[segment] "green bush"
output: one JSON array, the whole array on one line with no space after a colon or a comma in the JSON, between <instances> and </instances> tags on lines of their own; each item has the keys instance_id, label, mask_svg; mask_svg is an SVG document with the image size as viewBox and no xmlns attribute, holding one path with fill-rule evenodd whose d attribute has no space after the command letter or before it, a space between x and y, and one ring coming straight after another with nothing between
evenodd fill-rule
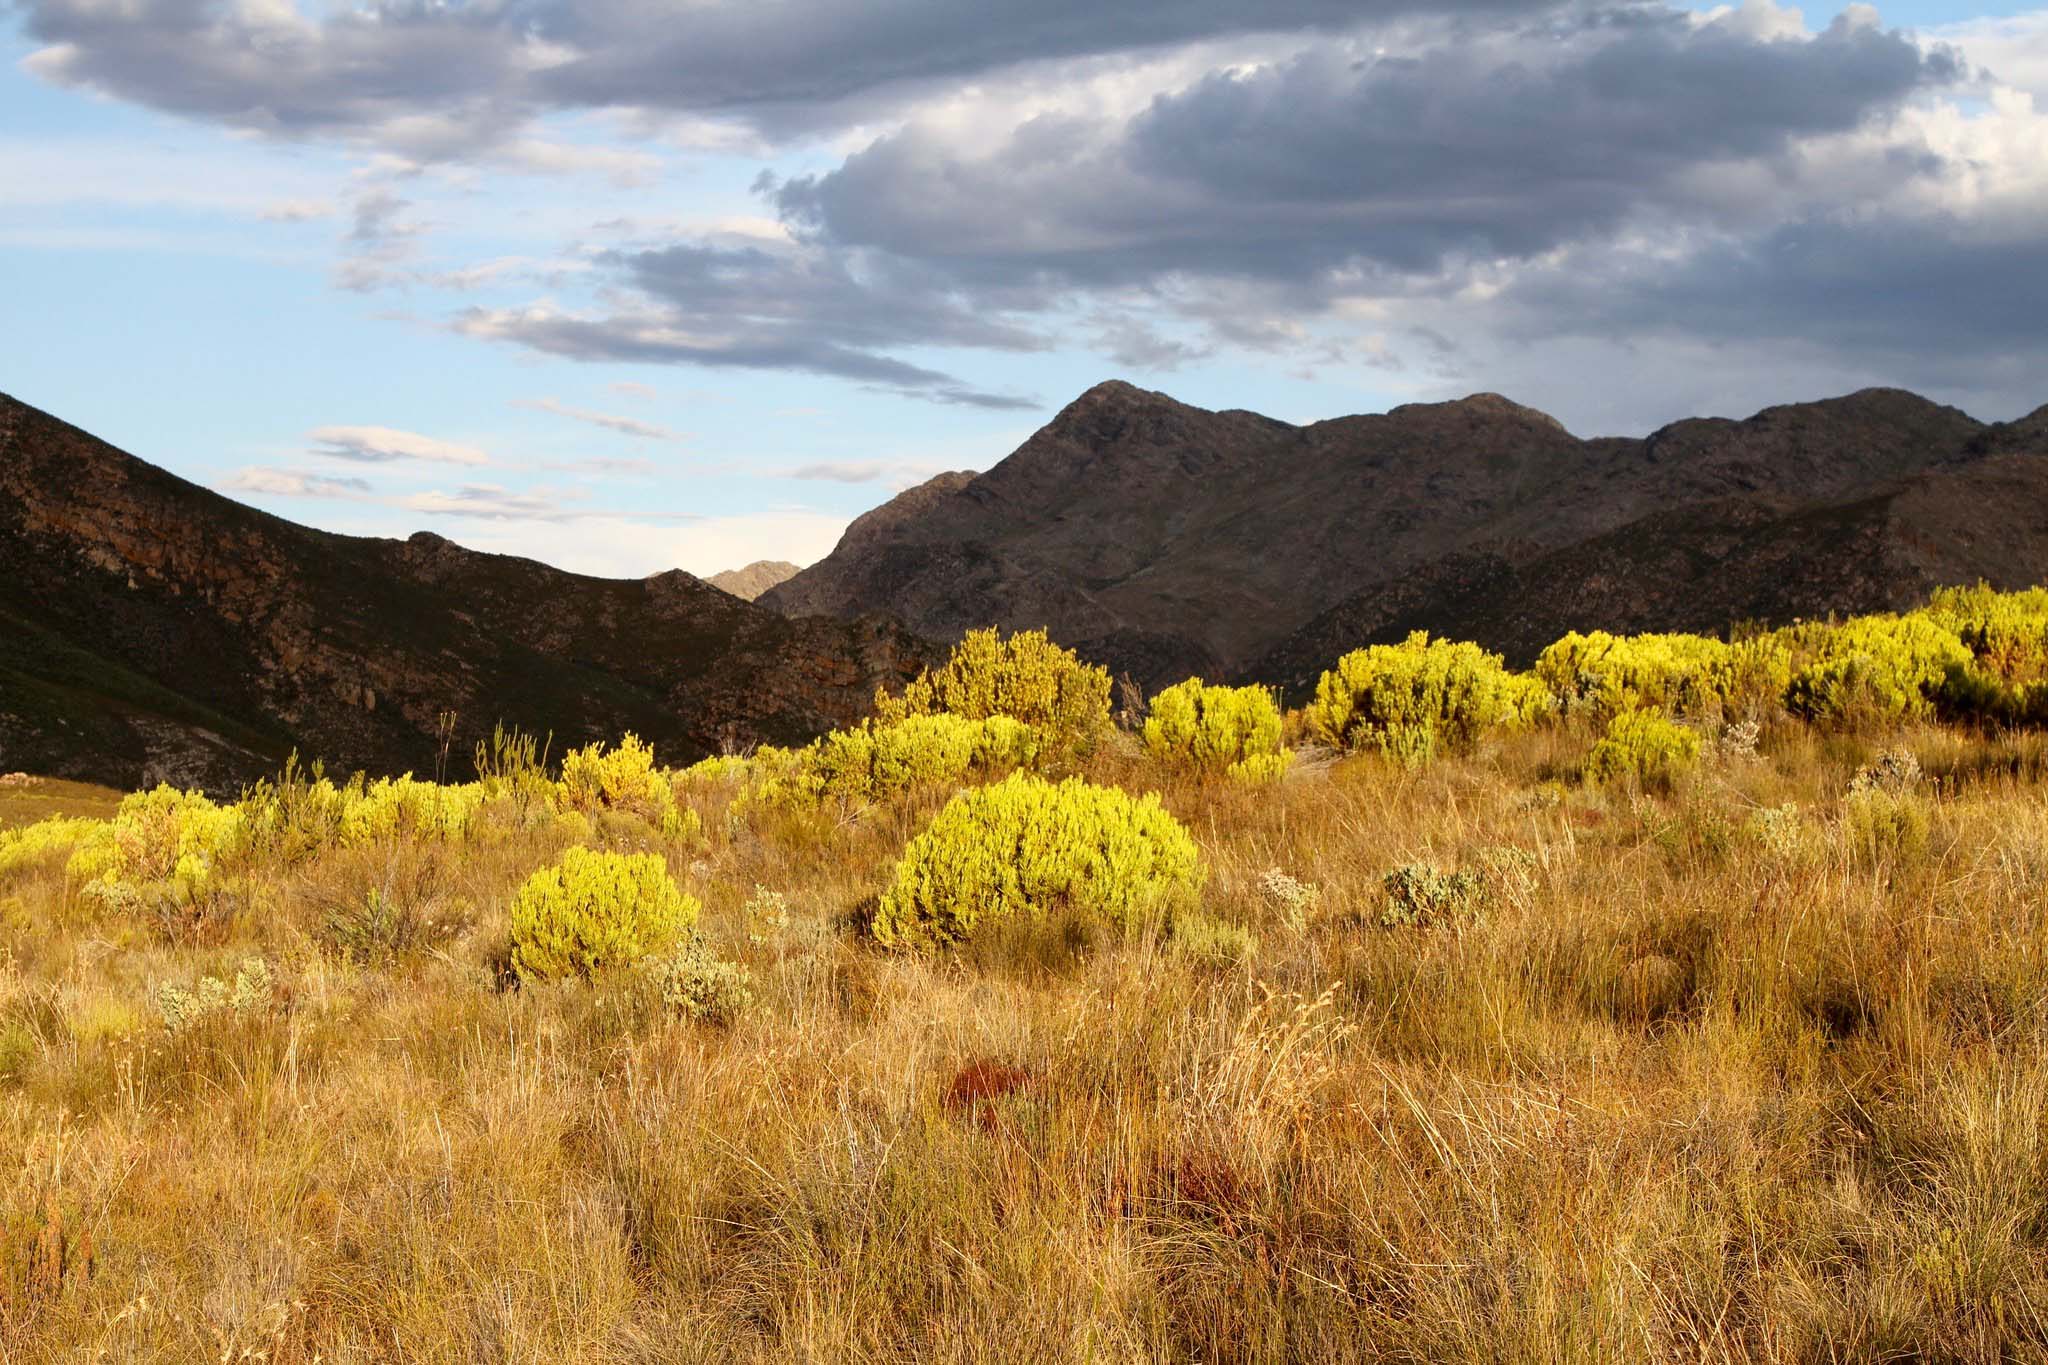
<instances>
[{"instance_id":1,"label":"green bush","mask_svg":"<svg viewBox=\"0 0 2048 1365\"><path fill-rule=\"evenodd\" d=\"M1795 647L1812 655L1793 674L1786 693L1788 707L1803 718L1819 722L1923 718L1932 714L1933 702L1952 672L1967 669L1973 658L1954 631L1926 614L1860 616L1833 628L1804 627L1783 633Z\"/></svg>"},{"instance_id":2,"label":"green bush","mask_svg":"<svg viewBox=\"0 0 2048 1365\"><path fill-rule=\"evenodd\" d=\"M1001 715L1037 729L1049 751L1065 756L1087 752L1110 727L1111 679L1106 669L1083 663L1072 651L1052 643L1044 630L1015 633L1005 640L994 627L968 633L939 670L926 670L897 698L878 690L875 701L876 719L886 726L917 716L949 714L977 721Z\"/></svg>"},{"instance_id":3,"label":"green bush","mask_svg":"<svg viewBox=\"0 0 2048 1365\"><path fill-rule=\"evenodd\" d=\"M697 919L700 905L676 886L659 855L606 853L578 847L569 849L558 864L537 870L517 892L510 914L512 968L523 982L589 975L607 968L626 965L668 949Z\"/></svg>"},{"instance_id":4,"label":"green bush","mask_svg":"<svg viewBox=\"0 0 2048 1365\"><path fill-rule=\"evenodd\" d=\"M1153 757L1167 764L1210 775L1256 781L1273 779L1284 773L1289 759L1281 744L1282 717L1270 691L1262 686L1232 687L1205 684L1200 678L1193 678L1159 692L1152 700L1143 729L1144 743Z\"/></svg>"},{"instance_id":5,"label":"green bush","mask_svg":"<svg viewBox=\"0 0 2048 1365\"><path fill-rule=\"evenodd\" d=\"M1650 712L1626 711L1612 718L1602 739L1593 746L1587 761L1587 776L1595 782L1609 783L1633 778L1649 789L1669 789L1697 761L1703 744L1698 731Z\"/></svg>"},{"instance_id":6,"label":"green bush","mask_svg":"<svg viewBox=\"0 0 2048 1365\"><path fill-rule=\"evenodd\" d=\"M942 947L966 940L989 922L1062 913L1128 929L1189 899L1202 882L1203 868L1194 841L1152 793L1140 798L1073 778L1057 784L1021 772L995 785L961 792L908 845L872 920L874 935L885 945L918 948Z\"/></svg>"},{"instance_id":7,"label":"green bush","mask_svg":"<svg viewBox=\"0 0 2048 1365\"><path fill-rule=\"evenodd\" d=\"M1309 735L1338 749L1379 748L1410 764L1426 761L1437 753L1467 751L1487 730L1523 728L1547 712L1554 701L1539 679L1509 672L1500 657L1470 643L1433 640L1419 631L1397 646L1372 646L1349 653L1321 677L1315 699L1304 709L1303 720Z\"/></svg>"},{"instance_id":8,"label":"green bush","mask_svg":"<svg viewBox=\"0 0 2048 1365\"><path fill-rule=\"evenodd\" d=\"M1474 917L1481 907L1485 893L1485 879L1481 874L1469 871L1445 872L1431 864L1419 862L1395 867L1383 877L1384 902L1379 921L1384 928L1418 927Z\"/></svg>"},{"instance_id":9,"label":"green bush","mask_svg":"<svg viewBox=\"0 0 2048 1365\"><path fill-rule=\"evenodd\" d=\"M564 758L558 792L560 807L593 816L609 810L637 816L668 837L694 837L701 832L701 822L694 811L679 807L671 780L656 768L653 750L629 732L616 747L607 751L601 743L570 751Z\"/></svg>"},{"instance_id":10,"label":"green bush","mask_svg":"<svg viewBox=\"0 0 2048 1365\"><path fill-rule=\"evenodd\" d=\"M755 761L757 784L748 798L763 805L802 808L831 800L851 805L879 802L913 789L989 779L1030 764L1038 753L1039 737L1030 726L1004 715L973 719L950 714L912 716L889 724L870 721L846 730L832 732L800 750L764 750Z\"/></svg>"}]
</instances>

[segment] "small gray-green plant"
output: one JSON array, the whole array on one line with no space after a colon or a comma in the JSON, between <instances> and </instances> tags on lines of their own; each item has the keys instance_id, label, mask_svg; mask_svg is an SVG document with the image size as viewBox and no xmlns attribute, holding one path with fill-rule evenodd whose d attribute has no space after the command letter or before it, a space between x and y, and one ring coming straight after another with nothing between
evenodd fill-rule
<instances>
[{"instance_id":1,"label":"small gray-green plant","mask_svg":"<svg viewBox=\"0 0 2048 1365\"><path fill-rule=\"evenodd\" d=\"M1287 927L1298 932L1304 930L1321 903L1322 893L1318 885L1302 881L1274 866L1261 875L1259 886L1262 896L1278 913Z\"/></svg>"},{"instance_id":2,"label":"small gray-green plant","mask_svg":"<svg viewBox=\"0 0 2048 1365\"><path fill-rule=\"evenodd\" d=\"M268 964L261 958L244 959L231 981L211 976L202 977L191 991L167 982L158 991L158 1005L166 1030L174 1035L224 1016L247 1017L268 1009L274 996L274 980Z\"/></svg>"},{"instance_id":3,"label":"small gray-green plant","mask_svg":"<svg viewBox=\"0 0 2048 1365\"><path fill-rule=\"evenodd\" d=\"M700 935L693 935L681 950L659 962L654 969L660 998L665 1007L694 1021L728 1027L753 1004L752 975L744 965L716 958Z\"/></svg>"},{"instance_id":4,"label":"small gray-green plant","mask_svg":"<svg viewBox=\"0 0 2048 1365\"><path fill-rule=\"evenodd\" d=\"M1446 872L1427 862L1413 862L1394 868L1383 877L1385 899L1379 920L1383 928L1411 926L1422 927L1444 922L1474 918L1484 900L1485 882L1479 873L1467 871Z\"/></svg>"}]
</instances>

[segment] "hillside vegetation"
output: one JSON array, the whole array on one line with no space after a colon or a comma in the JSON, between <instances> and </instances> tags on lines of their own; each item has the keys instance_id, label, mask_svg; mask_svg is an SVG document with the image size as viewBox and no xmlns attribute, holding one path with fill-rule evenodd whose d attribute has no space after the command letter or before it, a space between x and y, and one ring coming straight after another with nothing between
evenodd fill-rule
<instances>
[{"instance_id":1,"label":"hillside vegetation","mask_svg":"<svg viewBox=\"0 0 2048 1365\"><path fill-rule=\"evenodd\" d=\"M469 781L337 778L299 764L235 796L162 787L121 797L13 778L0 790L0 1360L1402 1360L2015 1360L2048 1354L2048 836L2048 593L1947 590L1919 609L1738 637L1566 635L1521 672L1479 647L1422 636L1333 658L1310 703L1283 717L1262 692L1189 682L1114 726L1108 676L1039 635L978 634L855 728L675 768L633 735L547 761L546 745L503 729L475 748Z\"/></svg>"}]
</instances>

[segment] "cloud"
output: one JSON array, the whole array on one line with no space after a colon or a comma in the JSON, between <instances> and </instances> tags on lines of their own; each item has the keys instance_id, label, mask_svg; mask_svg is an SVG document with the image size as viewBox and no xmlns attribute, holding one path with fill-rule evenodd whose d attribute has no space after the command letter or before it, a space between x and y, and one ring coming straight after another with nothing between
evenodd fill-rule
<instances>
[{"instance_id":1,"label":"cloud","mask_svg":"<svg viewBox=\"0 0 2048 1365\"><path fill-rule=\"evenodd\" d=\"M281 223L299 223L332 216L336 210L333 204L324 200L304 199L288 199L273 202L264 207L260 214L263 221Z\"/></svg>"},{"instance_id":2,"label":"cloud","mask_svg":"<svg viewBox=\"0 0 2048 1365\"><path fill-rule=\"evenodd\" d=\"M580 506L585 495L579 492L556 490L540 487L515 491L496 484L463 485L451 492L437 490L405 495L392 500L393 506L430 515L492 521L517 521L556 523L595 519L616 520L628 517L623 511ZM630 517L645 523L686 522L698 519L692 514L636 511Z\"/></svg>"},{"instance_id":3,"label":"cloud","mask_svg":"<svg viewBox=\"0 0 2048 1365\"><path fill-rule=\"evenodd\" d=\"M568 406L551 397L535 399L513 400L513 406L554 414L637 438L669 442L688 439L687 435L659 425L628 417L587 410Z\"/></svg>"},{"instance_id":4,"label":"cloud","mask_svg":"<svg viewBox=\"0 0 2048 1365\"><path fill-rule=\"evenodd\" d=\"M358 500L372 496L373 488L368 481L360 478L328 476L302 471L268 467L244 467L219 485L223 490L282 497Z\"/></svg>"},{"instance_id":5,"label":"cloud","mask_svg":"<svg viewBox=\"0 0 2048 1365\"><path fill-rule=\"evenodd\" d=\"M898 461L813 462L790 470L783 477L801 481L821 481L855 485L881 482L896 491L916 486L952 466Z\"/></svg>"},{"instance_id":6,"label":"cloud","mask_svg":"<svg viewBox=\"0 0 2048 1365\"><path fill-rule=\"evenodd\" d=\"M489 456L479 449L402 430L379 426L324 426L309 432L309 439L316 443L312 453L324 457L371 463L384 463L404 460L481 466L490 462Z\"/></svg>"},{"instance_id":7,"label":"cloud","mask_svg":"<svg viewBox=\"0 0 2048 1365\"><path fill-rule=\"evenodd\" d=\"M1086 288L1150 285L1184 276L1256 277L1318 294L1329 272L1429 273L1460 260L1526 259L1659 211L1698 210L1680 177L1701 166L1783 157L1802 138L1852 130L1964 75L1953 53L1923 50L1903 35L1843 20L1814 38L1758 40L1736 16L1701 24L1676 11L1633 11L1546 29L1423 32L1402 50L1382 52L1368 40L1326 43L1275 66L1213 72L1185 89L1163 93L1130 118L1042 112L993 140L920 123L878 139L832 172L790 180L775 191L780 208L818 240L917 260L965 285L1051 277Z\"/></svg>"},{"instance_id":8,"label":"cloud","mask_svg":"<svg viewBox=\"0 0 2048 1365\"><path fill-rule=\"evenodd\" d=\"M607 386L609 390L622 396L643 400L652 400L658 396L657 390L649 385L633 381L613 381Z\"/></svg>"},{"instance_id":9,"label":"cloud","mask_svg":"<svg viewBox=\"0 0 2048 1365\"><path fill-rule=\"evenodd\" d=\"M392 0L306 12L290 0L125 0L13 0L31 38L42 45L24 64L42 79L97 91L160 110L278 137L324 137L371 142L423 163L497 152L535 169L583 168L591 152L530 142L525 126L551 111L623 107L744 117L779 125L816 126L827 108L867 92L960 79L1025 63L1118 53L1226 35L1344 26L1362 17L1356 0L1269 0L1255 7L1224 0L1135 0L1107 6L1072 0L1028 0L988 10L943 0L879 0L855 6L829 0L707 0L681 10L657 0L520 0L452 6ZM1462 7L1481 13L1521 7L1513 0L1484 0ZM617 176L622 167L599 156L598 169Z\"/></svg>"},{"instance_id":10,"label":"cloud","mask_svg":"<svg viewBox=\"0 0 2048 1365\"><path fill-rule=\"evenodd\" d=\"M614 578L640 578L678 567L701 577L768 558L808 564L823 558L836 545L850 518L798 508L732 516L709 516L683 523L653 523L626 517L593 517L569 522L495 521L469 523L454 534L470 548L536 558L575 572Z\"/></svg>"},{"instance_id":11,"label":"cloud","mask_svg":"<svg viewBox=\"0 0 2048 1365\"><path fill-rule=\"evenodd\" d=\"M629 289L616 312L570 313L545 304L506 309L471 308L457 315L451 325L465 336L509 342L567 359L793 371L846 379L938 402L1001 410L1037 407L1035 399L974 388L950 375L887 355L886 349L922 345L974 345L1020 351L1046 349L1050 341L990 318L904 276L880 284L857 277L846 262L828 255L691 243L647 252L608 254L604 262Z\"/></svg>"}]
</instances>

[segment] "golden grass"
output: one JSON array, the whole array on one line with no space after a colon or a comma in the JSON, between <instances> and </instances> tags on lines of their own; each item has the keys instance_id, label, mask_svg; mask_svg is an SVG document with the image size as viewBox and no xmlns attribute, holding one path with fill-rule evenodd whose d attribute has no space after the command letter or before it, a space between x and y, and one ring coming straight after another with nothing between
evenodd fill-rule
<instances>
[{"instance_id":1,"label":"golden grass","mask_svg":"<svg viewBox=\"0 0 2048 1365\"><path fill-rule=\"evenodd\" d=\"M1872 741L1784 728L1752 759L1716 759L1670 796L1580 786L1587 736L1549 730L1414 771L1372 758L1307 763L1271 786L1179 783L1124 742L1095 759L1091 777L1162 790L1210 865L1202 913L1257 936L1247 960L1175 952L1164 936L1019 935L937 959L881 953L850 928L943 793L874 809L850 824L823 812L733 824L707 805L708 846L669 850L715 949L752 971L755 1006L728 1030L662 1016L627 980L508 991L498 979L510 896L561 844L549 829L450 847L350 851L262 879L220 943L173 942L38 865L0 879L0 1360L539 1361L2004 1360L2048 1357L2048 810L2038 743L1923 730L1896 737L1922 757L1925 840L1902 847L1869 835L1843 794ZM1526 850L1475 917L1420 930L1378 927L1382 877L1403 862L1482 869L1502 846ZM166 1033L155 994L264 956L281 984L270 1007ZM398 885L430 927L387 954L343 951L332 907ZM1273 868L1321 890L1306 913L1268 889ZM747 909L758 885L787 897L788 919Z\"/></svg>"}]
</instances>

